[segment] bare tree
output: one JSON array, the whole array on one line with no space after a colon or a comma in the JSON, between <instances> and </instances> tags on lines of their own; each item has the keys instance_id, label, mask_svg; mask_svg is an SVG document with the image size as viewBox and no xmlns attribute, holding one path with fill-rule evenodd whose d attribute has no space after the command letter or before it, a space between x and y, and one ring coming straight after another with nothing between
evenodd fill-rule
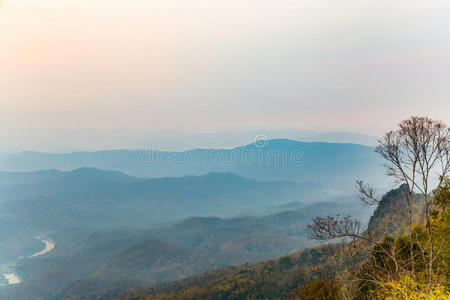
<instances>
[{"instance_id":1,"label":"bare tree","mask_svg":"<svg viewBox=\"0 0 450 300\"><path fill-rule=\"evenodd\" d=\"M360 223L358 220L354 220L351 216L339 217L340 216L334 217L329 216L326 218L318 217L314 218L312 224L308 224L308 228L312 230L310 237L317 240L329 240L343 238L350 238L361 239L362 237L360 233Z\"/></svg>"},{"instance_id":2,"label":"bare tree","mask_svg":"<svg viewBox=\"0 0 450 300\"><path fill-rule=\"evenodd\" d=\"M429 280L429 285L431 286L433 279L434 246L430 220L434 197L429 193L433 190L430 186L433 182L437 182L437 187L442 186L442 181L449 172L450 168L449 156L450 148L450 130L443 122L435 121L425 117L412 117L401 122L397 130L388 132L379 140L379 144L376 150L386 161L385 167L387 172L387 175L393 177L397 184L401 183L407 185L408 191L406 199L408 207L408 228L410 239L410 247L411 263L413 276L415 276L415 269L413 247L412 197L414 193L418 193L423 194L425 210L425 220L428 236L429 260L428 264ZM373 195L373 190L360 183L360 199L367 204L376 204Z\"/></svg>"},{"instance_id":3,"label":"bare tree","mask_svg":"<svg viewBox=\"0 0 450 300\"><path fill-rule=\"evenodd\" d=\"M349 241L356 245L354 240L361 240L373 245L373 251L386 255L394 263L394 267L391 271L382 265L375 265L381 272L385 272L389 278L397 278L406 272L416 279L415 261L418 254L415 250L415 245L419 247L422 254L420 265L426 262L428 271L428 286L431 287L433 283L433 262L436 256L431 225L431 213L433 209L434 201L433 188L438 188L442 186L450 171L450 130L444 123L424 117L412 117L401 122L398 129L387 133L380 139L376 151L385 161L386 174L393 178L396 184L403 184L408 188L405 197L407 207L406 211L393 209L406 223L409 235L409 260L404 262L397 260L398 252L403 250L394 244L389 247L385 247L372 237L369 231L361 233L360 228L360 222L351 218L350 216L340 217L314 218L312 224L308 225L312 232L309 237L319 240L341 239L347 246ZM417 194L422 195L424 206L425 224L428 240L424 249L416 236L416 244L413 235L413 201ZM359 199L366 205L379 205L381 200L376 197L375 189L360 180L356 182L359 194Z\"/></svg>"},{"instance_id":4,"label":"bare tree","mask_svg":"<svg viewBox=\"0 0 450 300\"><path fill-rule=\"evenodd\" d=\"M361 224L358 220L354 219L350 216L340 217L341 216L333 217L329 216L325 218L321 217L317 217L313 219L313 223L307 225L311 230L310 238L325 241L335 239L340 239L342 243L341 252L337 257L344 257L344 264L348 270L352 270L350 277L345 281L356 281L350 278L357 276L359 267L355 262L364 257L363 253L356 249L361 248L362 244L357 242L358 240L371 246L372 253L378 253L388 257L395 267L392 274L388 267L382 265L378 266L378 262L372 257L375 268L379 268L378 274L389 275L388 278L394 278L398 279L400 274L404 273L407 266L403 265L397 258L398 254L395 247L386 247L385 242L380 242L371 238L367 231L361 233ZM344 292L343 296L350 299L353 292L351 288ZM369 280L375 282L380 282L380 277L376 276Z\"/></svg>"}]
</instances>

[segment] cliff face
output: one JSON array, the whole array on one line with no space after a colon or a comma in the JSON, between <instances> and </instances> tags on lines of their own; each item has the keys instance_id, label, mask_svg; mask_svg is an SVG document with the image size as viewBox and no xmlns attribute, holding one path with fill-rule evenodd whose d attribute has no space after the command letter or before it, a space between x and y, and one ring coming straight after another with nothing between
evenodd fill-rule
<instances>
[{"instance_id":1,"label":"cliff face","mask_svg":"<svg viewBox=\"0 0 450 300\"><path fill-rule=\"evenodd\" d=\"M391 190L382 197L381 201L370 219L368 226L368 231L372 237L377 238L386 235L392 235L396 236L400 234L404 233L407 224L408 208L407 199L408 187L404 184L395 189ZM412 198L412 203L413 223L419 223L423 215L423 199L419 194L414 194Z\"/></svg>"}]
</instances>

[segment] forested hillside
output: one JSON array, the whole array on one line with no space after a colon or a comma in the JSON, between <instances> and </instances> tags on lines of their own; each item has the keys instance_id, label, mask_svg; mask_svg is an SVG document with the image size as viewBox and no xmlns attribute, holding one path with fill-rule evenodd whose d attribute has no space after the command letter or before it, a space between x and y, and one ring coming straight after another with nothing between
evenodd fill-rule
<instances>
[{"instance_id":1,"label":"forested hillside","mask_svg":"<svg viewBox=\"0 0 450 300\"><path fill-rule=\"evenodd\" d=\"M289 255L263 262L222 269L210 272L174 283L145 289L134 290L120 296L114 297L115 300L132 299L184 299L292 299L344 299L339 296L342 286L342 280L348 280L351 275L347 272L354 269L364 270L364 268L371 264L371 255L377 255L378 252L367 252L351 263L343 263L344 259L340 256L349 249L342 248L341 244L330 243L326 245L308 249ZM369 226L374 234L378 236L390 234L398 235L404 228L385 226L396 220L396 214L389 206L393 205L400 208L405 207L403 199L397 196L404 191L404 186L385 195L370 221ZM436 233L447 234L449 229L448 224L443 227L438 225ZM417 206L413 211L420 216L423 212L423 207ZM443 250L448 259L449 251L448 240ZM369 249L370 245L363 243L358 243L361 248ZM450 197L447 188L445 198L448 204ZM447 299L444 295L435 299ZM444 217L443 221L448 222L448 216ZM440 230L448 230L445 233ZM324 294L326 298L321 298Z\"/></svg>"},{"instance_id":2,"label":"forested hillside","mask_svg":"<svg viewBox=\"0 0 450 300\"><path fill-rule=\"evenodd\" d=\"M222 269L210 272L171 284L145 289L131 291L114 299L181 299L185 300L190 299L287 299L297 292L297 287L307 286L308 283L313 281L334 278L337 274L346 270L350 266L341 264L341 259L339 255L343 250L340 244L330 243L325 245L307 249L289 255L263 262ZM390 234L398 234L402 229L398 227L392 227L388 224L396 223L396 214L392 207L404 210L406 206L404 200L401 196L406 190L403 186L391 191L384 195L379 205L370 219L369 228L374 235L379 236ZM423 208L419 204L414 210L416 214L422 214ZM368 252L355 263L356 264L369 256Z\"/></svg>"},{"instance_id":3,"label":"forested hillside","mask_svg":"<svg viewBox=\"0 0 450 300\"><path fill-rule=\"evenodd\" d=\"M352 212L362 218L368 219L368 210L355 206L355 202L340 203L326 202L304 205L300 208L259 217L249 216L226 219L215 217L194 217L182 221L157 225L147 228L124 227L114 230L97 229L94 233L88 228L76 226L62 230L53 230L49 235L56 244L56 248L41 258L27 258L19 260L15 266L15 271L26 281L16 286L12 286L0 292L0 299L47 299L51 297L62 300L71 295L76 299L96 298L120 293L132 288L176 280L194 275L212 269L267 259L290 253L318 243L308 237L307 222L311 221L311 215L324 216L328 214Z\"/></svg>"}]
</instances>

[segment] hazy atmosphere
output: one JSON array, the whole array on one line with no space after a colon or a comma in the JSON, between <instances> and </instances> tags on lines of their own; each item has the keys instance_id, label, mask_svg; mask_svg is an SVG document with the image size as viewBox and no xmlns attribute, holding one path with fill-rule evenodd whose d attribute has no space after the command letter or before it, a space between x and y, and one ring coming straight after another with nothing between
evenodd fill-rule
<instances>
[{"instance_id":1,"label":"hazy atmosphere","mask_svg":"<svg viewBox=\"0 0 450 300\"><path fill-rule=\"evenodd\" d=\"M448 100L450 76L450 24L448 20L450 5L447 1L293 1L252 0L246 1L169 0L159 1L80 0L76 1L43 0L3 0L0 9L0 133L10 146L0 151L18 151L20 147L32 150L70 150L71 147L57 147L59 138L54 138L54 148L24 141L36 137L36 129L130 129L141 134L150 131L209 132L251 129L310 129L324 131L351 131L379 135L403 118L418 114L425 109L434 118L444 120L449 118L450 104ZM71 137L73 131L66 131L66 139ZM124 147L119 142L110 147ZM147 141L144 136L140 142L144 145ZM78 145L71 150L83 148Z\"/></svg>"},{"instance_id":2,"label":"hazy atmosphere","mask_svg":"<svg viewBox=\"0 0 450 300\"><path fill-rule=\"evenodd\" d=\"M450 1L381 0L0 0L0 300L386 300L450 300L450 58Z\"/></svg>"}]
</instances>

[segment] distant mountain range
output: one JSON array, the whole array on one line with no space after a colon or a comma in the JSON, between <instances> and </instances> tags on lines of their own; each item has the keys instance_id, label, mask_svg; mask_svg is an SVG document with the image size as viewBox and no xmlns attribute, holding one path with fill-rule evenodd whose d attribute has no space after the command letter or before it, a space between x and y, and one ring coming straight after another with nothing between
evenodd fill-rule
<instances>
[{"instance_id":1,"label":"distant mountain range","mask_svg":"<svg viewBox=\"0 0 450 300\"><path fill-rule=\"evenodd\" d=\"M351 132L321 132L314 130L286 129L272 130L222 131L218 132L203 132L193 133L169 131L157 131L141 129L26 129L4 130L0 129L0 136L3 142L0 146L0 152L16 152L24 150L31 150L47 152L58 152L91 151L117 149L143 149L150 145L153 149L176 151L181 151L198 148L230 148L251 143L259 136L264 136L268 139L278 139L283 138L295 140L344 143L353 143L374 146L376 142L375 136Z\"/></svg>"},{"instance_id":2,"label":"distant mountain range","mask_svg":"<svg viewBox=\"0 0 450 300\"><path fill-rule=\"evenodd\" d=\"M306 183L311 183L330 188L334 191L353 191L355 179L364 179L371 182L377 186L386 187L386 181L380 159L374 152L374 148L355 144L348 144L313 142L302 142L284 139L270 140L263 139L245 146L229 149L197 149L180 152L157 151L152 149L142 150L116 150L92 152L77 152L58 154L34 152L23 152L15 154L0 154L0 170L9 171L32 171L46 169L70 170L85 167L91 167L124 172L132 176L149 177L204 175L211 172L233 173L242 176L262 180L288 180Z\"/></svg>"}]
</instances>

